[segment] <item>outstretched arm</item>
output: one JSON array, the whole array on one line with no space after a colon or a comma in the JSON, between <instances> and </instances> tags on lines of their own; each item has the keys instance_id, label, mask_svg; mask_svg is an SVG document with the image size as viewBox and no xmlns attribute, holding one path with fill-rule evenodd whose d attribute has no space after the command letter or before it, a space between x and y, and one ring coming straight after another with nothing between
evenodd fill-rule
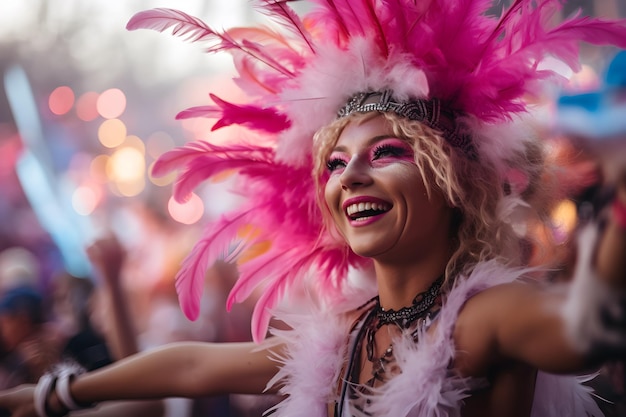
<instances>
[{"instance_id":1,"label":"outstretched arm","mask_svg":"<svg viewBox=\"0 0 626 417\"><path fill-rule=\"evenodd\" d=\"M262 393L271 377L277 372L278 364L271 358L272 352L267 348L262 348L252 343L222 344L210 344L198 342L183 342L164 346L123 359L110 366L76 377L70 385L70 393L76 402L84 404L113 400L134 399L148 399L174 396L185 397L196 397L229 392L236 393ZM33 388L23 386L0 394L0 407L12 410L14 416L35 416L33 405ZM59 403L53 392L48 400L53 409ZM278 346L271 349L276 351L281 348Z\"/></svg>"},{"instance_id":2,"label":"outstretched arm","mask_svg":"<svg viewBox=\"0 0 626 417\"><path fill-rule=\"evenodd\" d=\"M104 401L114 399L134 399L157 398L168 396L193 397L230 393L259 394L263 392L269 379L278 371L278 364L270 358L271 353L266 350L259 350L258 345L251 343L213 344L198 342L181 342L157 348L146 353L132 356L122 360L102 371L86 374L72 384L71 391L77 401L86 403Z\"/></svg>"}]
</instances>

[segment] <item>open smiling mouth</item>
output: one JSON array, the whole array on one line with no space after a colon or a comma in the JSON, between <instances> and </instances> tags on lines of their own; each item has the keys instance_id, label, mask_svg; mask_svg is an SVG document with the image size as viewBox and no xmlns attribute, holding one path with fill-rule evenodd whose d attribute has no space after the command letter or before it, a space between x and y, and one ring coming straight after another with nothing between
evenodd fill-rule
<instances>
[{"instance_id":1,"label":"open smiling mouth","mask_svg":"<svg viewBox=\"0 0 626 417\"><path fill-rule=\"evenodd\" d=\"M372 217L383 214L391 209L391 205L386 203L362 202L358 203L352 204L346 208L346 213L349 218L353 221L363 221Z\"/></svg>"}]
</instances>

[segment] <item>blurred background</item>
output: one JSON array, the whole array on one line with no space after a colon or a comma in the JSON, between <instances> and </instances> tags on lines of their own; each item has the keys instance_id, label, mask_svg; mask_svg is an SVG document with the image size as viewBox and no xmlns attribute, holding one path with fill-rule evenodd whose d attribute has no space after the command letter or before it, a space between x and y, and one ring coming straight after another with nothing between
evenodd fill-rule
<instances>
[{"instance_id":1,"label":"blurred background","mask_svg":"<svg viewBox=\"0 0 626 417\"><path fill-rule=\"evenodd\" d=\"M156 7L176 8L198 17L216 29L249 23L258 18L247 0L210 1L196 0L23 0L17 1L1 0L0 5L0 203L0 293L28 283L42 293L45 305L52 304L56 279L67 275L98 282L84 248L106 232L116 234L124 250L124 263L119 283L126 292L139 346L143 348L175 340L249 340L249 305L236 306L231 314L224 315L224 299L237 273L228 265L218 265L208 272L202 317L194 324L184 318L178 307L172 281L180 263L198 237L204 224L238 201L225 182L201 186L186 204L179 204L170 199L173 177L152 178L149 168L162 153L188 141L206 137L213 121L204 119L177 121L173 117L184 108L207 103L209 90L218 93L231 87L231 64L227 56L206 56L200 44L190 44L169 35L148 31L127 32L125 24L135 12ZM583 47L583 71L572 79L569 88L574 91L596 88L613 50ZM569 14L582 7L584 14L612 17L626 17L626 0L570 0L562 13ZM558 215L566 226L575 214L567 204ZM220 130L211 135L219 141ZM502 9L499 3L492 12Z\"/></svg>"},{"instance_id":2,"label":"blurred background","mask_svg":"<svg viewBox=\"0 0 626 417\"><path fill-rule=\"evenodd\" d=\"M244 23L251 11L245 1L213 2L190 0L171 2L138 0L121 2L58 0L27 0L18 2L0 2L0 69L4 78L0 91L0 144L1 150L0 187L0 249L21 246L35 253L40 260L43 279L57 268L66 267L78 275L88 275L88 268L78 249L109 226L128 244L164 227L194 231L178 225L191 225L222 210L226 198L193 199L184 207L169 202L172 178L151 178L150 165L161 153L189 140L203 137L211 121L195 120L180 123L174 120L175 114L188 106L206 101L210 85L228 85L229 61L218 56L208 59L200 46L149 31L127 32L125 23L137 11L160 6L178 7L218 28ZM153 261L167 264L164 252ZM182 243L178 241L176 247L184 252ZM150 218L153 224L143 224ZM142 230L149 226L155 230Z\"/></svg>"},{"instance_id":3,"label":"blurred background","mask_svg":"<svg viewBox=\"0 0 626 417\"><path fill-rule=\"evenodd\" d=\"M210 120L175 121L175 115L184 108L208 102L208 92L230 88L231 63L227 56L206 56L202 45L150 31L127 32L126 23L136 12L156 7L176 8L203 19L216 30L250 22L255 14L247 0L212 1L98 0L1 0L0 5L0 207L0 320L2 362L0 366L0 388L37 378L37 372L25 364L58 342L59 351L77 330L65 316L62 299L76 297L67 277L91 282L98 288L103 286L102 272L93 266L85 249L103 236L115 234L122 252L107 254L123 262L117 284L124 293L137 345L142 349L176 340L237 341L250 340L249 307L236 305L231 314L225 315L225 297L236 275L233 267L218 265L207 272L207 287L199 320L190 323L179 310L173 280L181 262L199 236L203 224L237 202L237 197L228 191L228 181L201 187L186 204L179 204L170 199L173 176L153 179L149 169L160 154L188 141L205 137L212 124ZM4 320L5 312L16 308L15 298L28 309L31 319L35 310L45 315L36 319L54 330L15 336L14 327L27 328ZM169 415L202 414L202 410L234 408L228 398L213 401L175 404ZM109 322L115 304L99 302L93 321ZM43 341L44 348L33 354L32 343L10 343L11 339ZM13 288L32 287L37 294L13 293ZM85 300L78 304L84 309L89 309Z\"/></svg>"}]
</instances>

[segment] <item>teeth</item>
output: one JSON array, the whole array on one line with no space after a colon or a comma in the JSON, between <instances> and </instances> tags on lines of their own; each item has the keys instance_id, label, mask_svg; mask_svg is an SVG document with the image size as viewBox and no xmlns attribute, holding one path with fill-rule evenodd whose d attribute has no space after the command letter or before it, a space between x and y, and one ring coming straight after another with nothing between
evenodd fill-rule
<instances>
[{"instance_id":1,"label":"teeth","mask_svg":"<svg viewBox=\"0 0 626 417\"><path fill-rule=\"evenodd\" d=\"M357 203L349 205L346 209L346 213L350 216L354 215L354 214L362 212L371 210L384 212L389 210L390 208L388 204L382 203L364 202L360 202L362 203Z\"/></svg>"}]
</instances>

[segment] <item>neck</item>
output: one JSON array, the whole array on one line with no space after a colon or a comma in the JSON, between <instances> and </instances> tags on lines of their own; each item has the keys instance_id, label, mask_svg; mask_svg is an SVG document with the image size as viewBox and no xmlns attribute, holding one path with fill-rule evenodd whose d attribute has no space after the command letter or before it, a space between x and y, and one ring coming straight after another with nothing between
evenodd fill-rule
<instances>
[{"instance_id":1,"label":"neck","mask_svg":"<svg viewBox=\"0 0 626 417\"><path fill-rule=\"evenodd\" d=\"M434 281L438 279L444 272L450 256L446 253L438 258L429 257L427 262L418 262L408 265L399 265L396 263L387 263L376 261L374 263L378 287L380 304L385 310L392 309L397 310L403 307L411 305L416 295L428 289Z\"/></svg>"}]
</instances>

